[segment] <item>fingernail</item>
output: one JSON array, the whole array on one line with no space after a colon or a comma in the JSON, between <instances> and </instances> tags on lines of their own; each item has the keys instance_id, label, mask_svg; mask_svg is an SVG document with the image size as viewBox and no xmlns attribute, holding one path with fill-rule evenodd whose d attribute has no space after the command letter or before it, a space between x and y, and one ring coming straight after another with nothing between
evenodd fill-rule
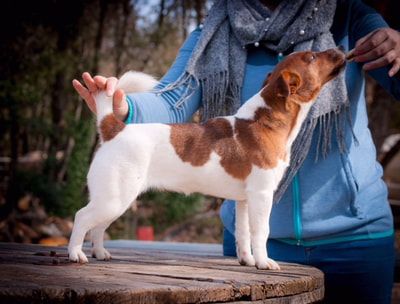
<instances>
[{"instance_id":1,"label":"fingernail","mask_svg":"<svg viewBox=\"0 0 400 304\"><path fill-rule=\"evenodd\" d=\"M394 71L389 71L388 75L390 76L388 77L392 77L394 73L392 72Z\"/></svg>"}]
</instances>

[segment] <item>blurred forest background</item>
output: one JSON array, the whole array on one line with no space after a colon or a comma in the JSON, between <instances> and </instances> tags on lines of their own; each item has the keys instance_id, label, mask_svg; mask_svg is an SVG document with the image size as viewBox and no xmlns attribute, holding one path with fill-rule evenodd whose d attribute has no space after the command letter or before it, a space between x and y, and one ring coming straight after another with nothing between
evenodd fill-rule
<instances>
[{"instance_id":1,"label":"blurred forest background","mask_svg":"<svg viewBox=\"0 0 400 304\"><path fill-rule=\"evenodd\" d=\"M35 242L64 245L70 232L73 214L86 203L87 195L85 185L89 162L98 145L93 117L72 88L71 81L85 71L89 71L92 75L119 76L127 70L143 71L161 77L172 63L180 46L192 29L201 23L212 1L208 0L112 0L43 0L37 1L7 0L2 2L0 27L0 241ZM198 195L186 197L178 194L152 192L142 196L137 210L130 210L110 228L109 233L113 238L135 238L137 226L154 226L156 239L169 240L217 242L221 241L221 225L218 218L219 201ZM389 134L400 134L400 106L370 80L368 90L368 99L371 116L371 126L377 146L381 147ZM382 13L394 28L399 28L398 4L393 1L367 1ZM379 154L385 165L389 164L399 149L396 139Z\"/></svg>"}]
</instances>

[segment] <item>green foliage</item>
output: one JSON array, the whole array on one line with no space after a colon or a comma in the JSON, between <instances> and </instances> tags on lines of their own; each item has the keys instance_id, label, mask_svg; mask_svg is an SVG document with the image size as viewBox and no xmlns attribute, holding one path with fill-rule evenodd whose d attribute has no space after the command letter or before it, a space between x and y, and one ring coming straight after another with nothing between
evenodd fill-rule
<instances>
[{"instance_id":1,"label":"green foliage","mask_svg":"<svg viewBox=\"0 0 400 304\"><path fill-rule=\"evenodd\" d=\"M67 177L68 181L64 186L62 190L62 198L64 202L62 209L57 210L57 214L65 216L72 214L87 203L87 195L84 190L86 183L86 177L89 166L89 159L91 151L95 127L95 122L89 119L88 120L84 120L77 123L74 132L74 138L75 144L71 156L67 165Z\"/></svg>"},{"instance_id":2,"label":"green foliage","mask_svg":"<svg viewBox=\"0 0 400 304\"><path fill-rule=\"evenodd\" d=\"M150 224L154 226L156 233L160 233L168 227L174 224L176 224L185 220L199 211L204 200L203 196L199 194L193 194L188 196L177 193L165 192L149 191L141 196L139 200L143 204L138 208L150 208L152 211L150 215L146 218L140 218L141 224Z\"/></svg>"},{"instance_id":3,"label":"green foliage","mask_svg":"<svg viewBox=\"0 0 400 304\"><path fill-rule=\"evenodd\" d=\"M49 213L58 213L58 211L63 209L62 202L60 199L61 189L60 185L56 183L47 176L35 171L29 170L17 171L17 178L18 182L16 185L18 193L31 193L35 197L39 198L44 205L46 209Z\"/></svg>"},{"instance_id":4,"label":"green foliage","mask_svg":"<svg viewBox=\"0 0 400 304\"><path fill-rule=\"evenodd\" d=\"M87 203L87 194L85 190L86 179L89 163L89 158L92 146L94 127L94 122L90 120L85 121L80 121L75 127L75 133L74 135L75 145L72 151L70 159L67 165L67 182L60 183L53 179L47 172L52 168L57 167L57 160L54 158L48 158L44 164L43 172L35 170L19 170L16 179L18 181L16 190L21 196L25 193L31 193L35 197L40 198L41 202L49 213L61 216L71 216L80 208Z\"/></svg>"}]
</instances>

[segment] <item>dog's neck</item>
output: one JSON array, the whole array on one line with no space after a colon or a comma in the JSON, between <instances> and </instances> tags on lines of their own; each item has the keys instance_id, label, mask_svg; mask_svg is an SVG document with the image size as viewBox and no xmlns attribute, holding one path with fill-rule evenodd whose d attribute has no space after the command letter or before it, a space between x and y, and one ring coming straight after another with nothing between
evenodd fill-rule
<instances>
[{"instance_id":1,"label":"dog's neck","mask_svg":"<svg viewBox=\"0 0 400 304\"><path fill-rule=\"evenodd\" d=\"M304 122L312 105L312 102L303 102L297 99L297 95L281 96L276 97L273 89L267 86L261 91L261 95L265 103L272 113L271 115L273 119L279 121L280 125L284 126L284 130L287 140L286 146L288 147L289 151L292 144L299 132L303 122Z\"/></svg>"},{"instance_id":2,"label":"dog's neck","mask_svg":"<svg viewBox=\"0 0 400 304\"><path fill-rule=\"evenodd\" d=\"M290 148L300 130L302 124L307 116L312 104L311 102L305 103L300 103L293 96L286 97L274 95L273 90L269 90L268 86L255 95L250 99L240 108L235 116L236 118L245 120L249 123L255 123L260 126L263 131L275 135L273 136L282 140L278 140L284 146L288 157L290 152Z\"/></svg>"}]
</instances>

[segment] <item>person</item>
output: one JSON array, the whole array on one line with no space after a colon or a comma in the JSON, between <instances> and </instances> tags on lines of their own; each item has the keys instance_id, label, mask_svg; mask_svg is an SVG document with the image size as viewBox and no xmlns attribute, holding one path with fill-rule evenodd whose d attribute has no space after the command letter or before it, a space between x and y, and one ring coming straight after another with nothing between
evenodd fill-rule
<instances>
[{"instance_id":1,"label":"person","mask_svg":"<svg viewBox=\"0 0 400 304\"><path fill-rule=\"evenodd\" d=\"M400 34L389 27L379 14L359 0L299 0L295 1L247 0L216 0L203 25L193 31L180 50L175 62L156 88L155 92L129 94L115 89L117 78L93 77L87 71L82 75L84 84L74 79L73 85L92 111L96 111L93 96L98 90L106 90L108 95L113 97L114 115L127 123L178 123L188 121L197 110L201 109L203 119L225 114L231 114L261 88L265 77L283 57L294 51L305 50L318 51L341 44L347 52L354 48L354 60L347 64L345 72L321 93L305 126L296 162L292 162L288 173L275 194L276 198L270 221L270 238L267 245L269 256L277 260L312 265L322 270L325 275L325 301L329 303L390 303L394 264L394 238L393 221L387 197L387 189L382 179L382 169L376 160L376 152L369 129L364 92L365 80L364 72L368 73L396 98L400 99ZM223 251L226 256L235 256L235 202L225 200L220 213L224 228Z\"/></svg>"}]
</instances>

